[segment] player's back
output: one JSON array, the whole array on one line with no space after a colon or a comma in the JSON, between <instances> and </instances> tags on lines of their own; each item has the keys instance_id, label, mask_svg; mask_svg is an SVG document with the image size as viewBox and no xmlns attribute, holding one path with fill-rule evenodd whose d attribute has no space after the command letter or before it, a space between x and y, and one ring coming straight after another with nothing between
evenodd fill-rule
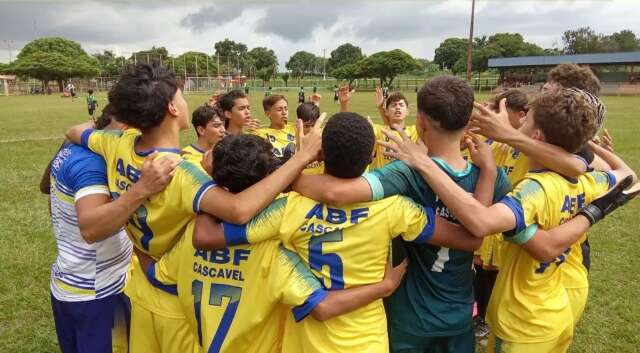
<instances>
[{"instance_id":1,"label":"player's back","mask_svg":"<svg viewBox=\"0 0 640 353\"><path fill-rule=\"evenodd\" d=\"M256 352L272 353L279 352L281 333L284 318L283 313L301 321L324 296L324 291L315 277L309 272L296 254L284 248L279 241L271 240L251 245L239 245L217 250L198 250L193 248L192 241L195 222L190 222L181 241L147 272L150 279L156 285L170 291L177 285L177 291L181 305L202 352ZM295 307L284 307L283 304Z\"/></svg>"},{"instance_id":2,"label":"player's back","mask_svg":"<svg viewBox=\"0 0 640 353\"><path fill-rule=\"evenodd\" d=\"M433 232L433 212L425 209L405 197L395 196L381 200L338 207L323 204L295 193L290 193L287 202L279 235L287 246L295 250L318 278L324 282L325 287L331 290L337 290L379 282L383 277L391 240L394 236L401 235L407 240L426 242ZM322 322L309 318L297 324L288 318L283 348L285 352L386 352L388 348L386 321L382 300L380 299L351 312Z\"/></svg>"},{"instance_id":3,"label":"player's back","mask_svg":"<svg viewBox=\"0 0 640 353\"><path fill-rule=\"evenodd\" d=\"M527 253L521 246L510 240L503 243L502 265L494 290L495 295L491 298L487 315L488 322L500 338L521 342L538 342L552 339L562 332L563 328L572 324L572 315L565 289L562 283L562 267L571 251L569 247L562 255L550 262L540 262ZM615 183L615 176L604 172L589 172L577 178L566 178L554 172L544 170L529 172L508 197L503 202L513 209L516 216L516 236L522 236L532 232L535 226L525 230L525 228L535 224L544 229L551 229L571 219L581 207L591 202ZM505 234L505 240L512 239L513 234Z\"/></svg>"}]
</instances>

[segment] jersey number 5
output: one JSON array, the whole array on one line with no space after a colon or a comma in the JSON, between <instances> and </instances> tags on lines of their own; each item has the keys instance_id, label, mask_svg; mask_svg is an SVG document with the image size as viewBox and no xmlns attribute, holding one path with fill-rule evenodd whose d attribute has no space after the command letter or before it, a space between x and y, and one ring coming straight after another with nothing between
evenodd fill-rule
<instances>
[{"instance_id":1,"label":"jersey number 5","mask_svg":"<svg viewBox=\"0 0 640 353\"><path fill-rule=\"evenodd\" d=\"M208 351L210 353L219 353L228 332L238 307L242 289L241 287L212 283L210 289L209 300L208 305L221 306L223 297L229 298L229 302L223 314ZM202 348L201 306L203 283L197 279L192 282L192 294L194 298L194 309L197 326L199 344Z\"/></svg>"},{"instance_id":2,"label":"jersey number 5","mask_svg":"<svg viewBox=\"0 0 640 353\"><path fill-rule=\"evenodd\" d=\"M341 258L336 253L322 253L322 246L324 242L339 242L343 240L342 230L336 230L325 234L317 236L312 236L309 242L309 264L311 268L316 271L321 272L324 265L328 266L329 268L331 283L330 290L338 290L344 288L343 271L343 264Z\"/></svg>"}]
</instances>

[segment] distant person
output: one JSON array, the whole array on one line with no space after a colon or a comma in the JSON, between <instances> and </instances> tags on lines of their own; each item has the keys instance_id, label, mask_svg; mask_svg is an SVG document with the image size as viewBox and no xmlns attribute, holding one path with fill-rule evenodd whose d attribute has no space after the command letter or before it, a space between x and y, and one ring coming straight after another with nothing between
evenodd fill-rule
<instances>
[{"instance_id":1,"label":"distant person","mask_svg":"<svg viewBox=\"0 0 640 353\"><path fill-rule=\"evenodd\" d=\"M316 94L317 92L317 87L318 89L317 84L314 84L313 89L313 93Z\"/></svg>"},{"instance_id":2,"label":"distant person","mask_svg":"<svg viewBox=\"0 0 640 353\"><path fill-rule=\"evenodd\" d=\"M244 84L244 91L246 95L249 95L249 87L245 82Z\"/></svg>"},{"instance_id":3,"label":"distant person","mask_svg":"<svg viewBox=\"0 0 640 353\"><path fill-rule=\"evenodd\" d=\"M305 96L304 89L301 85L299 92L298 93L298 104L301 104L305 102Z\"/></svg>"},{"instance_id":4,"label":"distant person","mask_svg":"<svg viewBox=\"0 0 640 353\"><path fill-rule=\"evenodd\" d=\"M339 97L338 90L338 86L336 85L334 85L334 90L333 88L334 94L334 104L338 102Z\"/></svg>"},{"instance_id":5,"label":"distant person","mask_svg":"<svg viewBox=\"0 0 640 353\"><path fill-rule=\"evenodd\" d=\"M383 89L383 96L384 100L388 100L387 99L389 96L389 90L388 86L384 86Z\"/></svg>"},{"instance_id":6,"label":"distant person","mask_svg":"<svg viewBox=\"0 0 640 353\"><path fill-rule=\"evenodd\" d=\"M265 92L265 97L268 97L272 95L272 86L269 86L267 90Z\"/></svg>"},{"instance_id":7,"label":"distant person","mask_svg":"<svg viewBox=\"0 0 640 353\"><path fill-rule=\"evenodd\" d=\"M94 90L90 89L88 91L88 95L86 99L87 105L88 113L91 119L95 119L95 111L98 105L97 98L93 95L93 91Z\"/></svg>"}]
</instances>

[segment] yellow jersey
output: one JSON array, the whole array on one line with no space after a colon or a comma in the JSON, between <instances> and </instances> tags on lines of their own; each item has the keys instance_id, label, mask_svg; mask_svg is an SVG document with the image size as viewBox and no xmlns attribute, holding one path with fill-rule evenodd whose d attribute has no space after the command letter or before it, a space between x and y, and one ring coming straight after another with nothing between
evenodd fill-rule
<instances>
[{"instance_id":1,"label":"yellow jersey","mask_svg":"<svg viewBox=\"0 0 640 353\"><path fill-rule=\"evenodd\" d=\"M287 247L297 252L304 262L329 290L336 290L375 283L382 281L392 238L400 234L404 240L425 243L431 238L434 230L434 214L432 209L425 209L405 197L395 196L376 201L337 207L323 204L291 191L288 197L276 200L245 226L240 226L223 223L227 244L253 243L279 237ZM351 312L322 322L309 318L297 324L289 317L286 324L282 352L388 352L387 324L383 305L380 299Z\"/></svg>"},{"instance_id":2,"label":"yellow jersey","mask_svg":"<svg viewBox=\"0 0 640 353\"><path fill-rule=\"evenodd\" d=\"M384 153L388 148L376 144L374 148L374 153L372 162L369 166L369 170L372 170L380 168L384 166L393 160L393 158L385 156ZM376 141L382 141L389 142L390 140L382 131L383 127L389 130L392 130L390 126L377 124L373 124L374 132ZM404 128L405 133L408 135L413 142L418 142L419 136L415 125L411 125ZM397 136L400 136L399 133L394 131Z\"/></svg>"},{"instance_id":3,"label":"yellow jersey","mask_svg":"<svg viewBox=\"0 0 640 353\"><path fill-rule=\"evenodd\" d=\"M205 151L203 150L195 144L189 144L191 145L185 147L181 150L181 154L183 158L190 160L199 165L199 164L202 160L204 156Z\"/></svg>"},{"instance_id":4,"label":"yellow jersey","mask_svg":"<svg viewBox=\"0 0 640 353\"><path fill-rule=\"evenodd\" d=\"M516 219L516 227L513 232L505 233L501 266L490 301L486 319L498 338L511 342L532 343L550 341L559 336L568 326L573 324L573 317L566 292L562 282L563 272L561 268L572 248L553 261L541 263L528 254L520 245L526 243L533 235L538 226L547 230L557 226L571 219L583 205L588 204L615 184L615 177L611 174L603 172L591 172L574 179L568 179L556 173L548 171L535 171L527 174L511 193L501 201L511 209Z\"/></svg>"},{"instance_id":5,"label":"yellow jersey","mask_svg":"<svg viewBox=\"0 0 640 353\"><path fill-rule=\"evenodd\" d=\"M192 244L195 221L191 221L187 227L186 232L179 242L157 262L147 269L148 280L161 289L178 294L179 300L190 327L199 344L201 352L256 352L273 353L280 352L282 318L280 314L282 304L292 307L292 317L299 321L305 318L326 296L326 291L301 261L297 254L284 248L279 241L271 240L252 245L240 245L217 250L196 250Z\"/></svg>"},{"instance_id":6,"label":"yellow jersey","mask_svg":"<svg viewBox=\"0 0 640 353\"><path fill-rule=\"evenodd\" d=\"M266 128L262 128L249 132L266 139L272 144L273 148L274 155L277 157L283 157L284 153L283 153L287 146L291 145L295 146L296 126L289 124L282 129ZM295 148L292 149L295 151Z\"/></svg>"},{"instance_id":7,"label":"yellow jersey","mask_svg":"<svg viewBox=\"0 0 640 353\"><path fill-rule=\"evenodd\" d=\"M148 198L131 217L125 228L134 246L156 259L173 247L183 233L188 223L199 210L199 204L206 191L215 186L210 177L198 165L183 159L176 168L173 178L164 190ZM139 179L143 162L152 151L136 152L134 146L141 133L137 129L122 130L95 130L89 129L83 132L81 140L83 145L103 157L106 163L109 189L114 199ZM151 311L165 316L178 317L182 316L176 301L172 297L150 285L138 265L134 267L131 278L127 286L127 293L133 301ZM179 154L179 149L157 149L159 157L170 153Z\"/></svg>"},{"instance_id":8,"label":"yellow jersey","mask_svg":"<svg viewBox=\"0 0 640 353\"><path fill-rule=\"evenodd\" d=\"M314 161L306 166L302 173L306 175L317 175L324 174L324 162L322 161Z\"/></svg>"}]
</instances>

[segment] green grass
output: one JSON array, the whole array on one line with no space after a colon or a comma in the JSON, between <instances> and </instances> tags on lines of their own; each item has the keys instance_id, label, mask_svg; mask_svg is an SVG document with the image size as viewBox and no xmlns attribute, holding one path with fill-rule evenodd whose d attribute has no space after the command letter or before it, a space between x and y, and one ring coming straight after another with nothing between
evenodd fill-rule
<instances>
[{"instance_id":1,"label":"green grass","mask_svg":"<svg viewBox=\"0 0 640 353\"><path fill-rule=\"evenodd\" d=\"M38 192L38 184L42 171L62 141L61 137L67 126L87 120L84 96L74 102L55 96L27 96L23 97L0 97L0 140L24 140L16 142L0 142L0 196L0 248L0 314L0 352L59 352L49 302L49 269L55 258L56 250L47 209L47 198ZM638 238L640 227L640 202L636 201L598 224L591 233L592 257L591 290L585 314L577 330L571 352L636 352L640 344L640 283L637 271L640 267L640 243ZM640 104L640 97L604 97L607 108L607 127L614 138L616 151L636 170L640 170L640 156L638 140L640 133L640 121L637 108ZM352 109L378 121L372 93L357 93L353 98ZM253 92L250 98L254 115L266 122L261 113L261 92ZM338 106L333 104L331 92L322 92L325 97L320 109L330 114L338 111ZM203 94L188 94L187 99L192 110L208 98ZM182 143L193 142L194 132L190 130L182 133ZM292 107L296 101L296 90L286 93ZM410 109L415 114L415 93L405 92L412 102ZM105 95L99 96L101 106L105 105ZM47 137L54 139L33 141L33 139Z\"/></svg>"}]
</instances>

